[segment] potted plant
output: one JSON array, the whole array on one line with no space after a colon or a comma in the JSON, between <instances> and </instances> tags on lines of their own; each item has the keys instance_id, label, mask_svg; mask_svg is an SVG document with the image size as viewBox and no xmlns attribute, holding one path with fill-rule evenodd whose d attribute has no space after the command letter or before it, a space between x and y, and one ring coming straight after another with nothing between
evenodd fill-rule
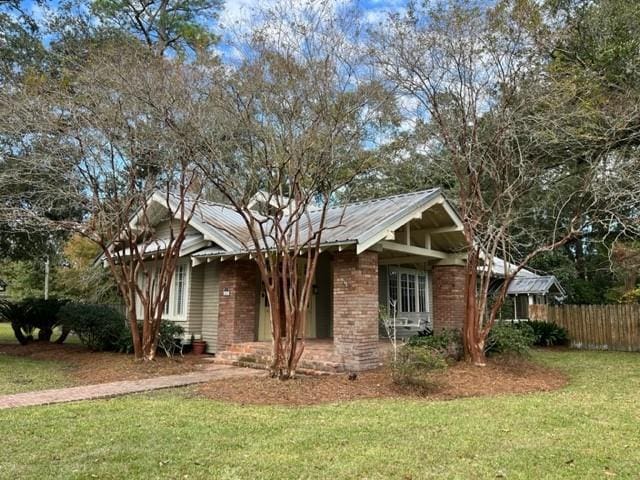
<instances>
[{"instance_id":1,"label":"potted plant","mask_svg":"<svg viewBox=\"0 0 640 480\"><path fill-rule=\"evenodd\" d=\"M206 349L206 341L203 340L201 335L199 334L195 334L193 335L192 336L192 342L191 340L193 354L196 355L201 355L205 353Z\"/></svg>"}]
</instances>

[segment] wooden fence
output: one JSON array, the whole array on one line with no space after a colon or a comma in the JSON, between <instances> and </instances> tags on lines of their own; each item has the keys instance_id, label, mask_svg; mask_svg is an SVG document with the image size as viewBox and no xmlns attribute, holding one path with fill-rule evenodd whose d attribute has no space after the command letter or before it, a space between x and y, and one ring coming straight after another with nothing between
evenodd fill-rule
<instances>
[{"instance_id":1,"label":"wooden fence","mask_svg":"<svg viewBox=\"0 0 640 480\"><path fill-rule=\"evenodd\" d=\"M557 306L539 305L529 305L529 319L553 322L566 328L569 334L572 347L587 349L599 349L623 351L640 351L640 304L626 304L622 305L561 305Z\"/></svg>"}]
</instances>

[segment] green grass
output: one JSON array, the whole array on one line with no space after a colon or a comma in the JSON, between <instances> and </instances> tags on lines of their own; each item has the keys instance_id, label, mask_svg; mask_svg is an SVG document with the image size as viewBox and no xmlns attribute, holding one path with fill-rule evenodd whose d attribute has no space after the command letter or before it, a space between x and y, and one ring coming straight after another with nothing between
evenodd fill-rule
<instances>
[{"instance_id":1,"label":"green grass","mask_svg":"<svg viewBox=\"0 0 640 480\"><path fill-rule=\"evenodd\" d=\"M12 356L0 353L0 395L17 393L52 388L61 388L71 384L71 383L65 371L69 367L62 363L57 362L31 359Z\"/></svg>"},{"instance_id":2,"label":"green grass","mask_svg":"<svg viewBox=\"0 0 640 480\"><path fill-rule=\"evenodd\" d=\"M32 359L7 355L2 353L1 344L18 344L9 323L0 323L0 395L52 388L60 388L71 384L66 372L68 365L58 362Z\"/></svg>"},{"instance_id":3,"label":"green grass","mask_svg":"<svg viewBox=\"0 0 640 480\"><path fill-rule=\"evenodd\" d=\"M18 341L16 339L10 323L0 323L0 344L18 344ZM65 344L79 344L81 343L78 337L72 332L65 341ZM59 329L55 327L53 336L53 340L56 340L59 334Z\"/></svg>"},{"instance_id":4,"label":"green grass","mask_svg":"<svg viewBox=\"0 0 640 480\"><path fill-rule=\"evenodd\" d=\"M18 343L16 339L12 329L10 323L0 323L0 344L9 344Z\"/></svg>"},{"instance_id":5,"label":"green grass","mask_svg":"<svg viewBox=\"0 0 640 480\"><path fill-rule=\"evenodd\" d=\"M543 478L639 478L640 467L640 355L598 352L536 352L537 360L565 369L572 376L568 388L550 393L441 401L377 400L299 408L242 406L210 401L194 397L184 390L73 404L0 411L0 430L3 454L0 458L0 478L30 479L139 478L197 479L320 478L416 479L423 478Z\"/></svg>"}]
</instances>

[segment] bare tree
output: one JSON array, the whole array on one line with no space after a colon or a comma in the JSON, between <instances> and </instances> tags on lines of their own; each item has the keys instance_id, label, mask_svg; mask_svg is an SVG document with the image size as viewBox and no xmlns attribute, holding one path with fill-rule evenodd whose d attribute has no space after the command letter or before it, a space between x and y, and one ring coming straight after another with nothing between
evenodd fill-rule
<instances>
[{"instance_id":1,"label":"bare tree","mask_svg":"<svg viewBox=\"0 0 640 480\"><path fill-rule=\"evenodd\" d=\"M44 79L19 91L5 92L0 98L2 130L22 139L22 147L9 153L16 157L15 168L4 171L0 182L8 186L19 177L30 184L31 198L43 204L63 203L79 212L78 220L61 220L52 215L41 215L38 209L20 208L20 202L4 201L1 214L26 228L43 223L59 228L79 232L100 245L105 265L111 270L127 309L136 359L154 360L160 324L177 261L200 191L196 170L191 162L191 146L172 133L172 127L188 120L186 107L197 96L195 70L184 67L178 62L157 57L135 43L106 45L92 52L85 63L67 76ZM169 221L169 238L158 240L153 227L162 218ZM65 182L51 183L47 178L65 178Z\"/></svg>"},{"instance_id":2,"label":"bare tree","mask_svg":"<svg viewBox=\"0 0 640 480\"><path fill-rule=\"evenodd\" d=\"M453 173L456 179L457 206L462 220L467 246L464 257L466 267L464 341L466 357L476 364L483 365L486 338L505 299L510 282L537 254L558 248L582 232L598 219L611 219L605 208L615 209L623 200L603 174L607 167L606 155L578 155L566 150L561 155L550 155L547 149L549 135L562 136L562 124L552 114L560 105L544 110L534 109L542 104L537 95L543 95L545 101L561 100L549 94L548 83L537 81L545 72L547 58L539 43L545 28L536 2L513 2L506 0L492 7L465 1L412 7L403 15L393 16L375 36L375 52L379 68L397 89L403 103L412 107L408 113L415 122L415 134L422 137L428 160ZM495 275L505 278L498 292L491 293L490 286ZM496 271L493 264L496 257L506 259L504 270Z\"/></svg>"},{"instance_id":3,"label":"bare tree","mask_svg":"<svg viewBox=\"0 0 640 480\"><path fill-rule=\"evenodd\" d=\"M186 134L199 144L197 160L206 177L222 194L244 221L249 237L236 237L243 246L242 252L256 261L270 306L273 353L270 367L273 375L284 379L295 376L297 363L303 351L307 308L313 291L313 281L324 232L340 225L341 215L329 217L328 211L336 193L373 162L372 148L389 115L384 111L390 98L361 60L359 51L351 40L358 35L356 17L337 12L337 2L311 2L302 6L296 2L282 2L259 13L251 31L239 34L233 48L237 61L219 76L218 90L211 91L206 107L195 116L208 120L193 126Z\"/></svg>"}]
</instances>

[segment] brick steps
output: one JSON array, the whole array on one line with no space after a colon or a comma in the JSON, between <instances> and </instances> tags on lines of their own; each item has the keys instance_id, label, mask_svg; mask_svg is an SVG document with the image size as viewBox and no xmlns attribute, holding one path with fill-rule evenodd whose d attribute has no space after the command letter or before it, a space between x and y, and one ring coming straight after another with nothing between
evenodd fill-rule
<instances>
[{"instance_id":1,"label":"brick steps","mask_svg":"<svg viewBox=\"0 0 640 480\"><path fill-rule=\"evenodd\" d=\"M270 362L271 356L271 344L267 342L248 342L231 345L227 350L216 353L215 363L228 365L232 365L256 368L266 368ZM324 342L320 344L307 344L299 363L298 368L298 372L311 374L324 373L341 373L345 371L344 363L341 357L335 353L332 342Z\"/></svg>"}]
</instances>

